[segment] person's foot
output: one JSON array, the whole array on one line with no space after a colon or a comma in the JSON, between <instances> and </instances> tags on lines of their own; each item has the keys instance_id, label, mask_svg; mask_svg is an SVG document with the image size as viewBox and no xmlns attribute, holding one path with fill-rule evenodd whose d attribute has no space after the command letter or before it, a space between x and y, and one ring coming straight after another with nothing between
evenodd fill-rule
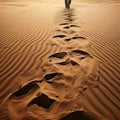
<instances>
[{"instance_id":1,"label":"person's foot","mask_svg":"<svg viewBox=\"0 0 120 120\"><path fill-rule=\"evenodd\" d=\"M68 10L70 7L70 5L65 5L65 6Z\"/></svg>"}]
</instances>

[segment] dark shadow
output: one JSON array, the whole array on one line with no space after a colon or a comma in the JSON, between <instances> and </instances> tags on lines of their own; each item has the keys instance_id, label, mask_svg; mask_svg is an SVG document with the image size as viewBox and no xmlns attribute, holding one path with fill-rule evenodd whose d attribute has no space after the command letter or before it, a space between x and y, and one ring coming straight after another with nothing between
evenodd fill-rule
<instances>
[{"instance_id":1,"label":"dark shadow","mask_svg":"<svg viewBox=\"0 0 120 120\"><path fill-rule=\"evenodd\" d=\"M68 54L65 52L61 52L53 54L49 57L54 57L57 58L62 59Z\"/></svg>"},{"instance_id":2,"label":"dark shadow","mask_svg":"<svg viewBox=\"0 0 120 120\"><path fill-rule=\"evenodd\" d=\"M36 104L41 107L49 109L54 102L56 100L51 99L46 95L42 93L41 95L33 99L28 105L29 106L35 104Z\"/></svg>"},{"instance_id":3,"label":"dark shadow","mask_svg":"<svg viewBox=\"0 0 120 120\"><path fill-rule=\"evenodd\" d=\"M54 73L46 74L44 78L46 79L44 80L48 80L47 81L52 79L56 77L57 76L62 75L62 73L58 73L56 72Z\"/></svg>"},{"instance_id":4,"label":"dark shadow","mask_svg":"<svg viewBox=\"0 0 120 120\"><path fill-rule=\"evenodd\" d=\"M26 94L33 89L37 89L39 87L36 82L38 82L36 80L32 82L31 82L24 86L20 89L16 91L12 94L12 96L19 97L25 94Z\"/></svg>"},{"instance_id":5,"label":"dark shadow","mask_svg":"<svg viewBox=\"0 0 120 120\"><path fill-rule=\"evenodd\" d=\"M100 120L98 116L96 114L83 111L76 111L74 112L73 112L67 115L60 119L61 120ZM103 119L102 118L102 120L103 120Z\"/></svg>"}]
</instances>

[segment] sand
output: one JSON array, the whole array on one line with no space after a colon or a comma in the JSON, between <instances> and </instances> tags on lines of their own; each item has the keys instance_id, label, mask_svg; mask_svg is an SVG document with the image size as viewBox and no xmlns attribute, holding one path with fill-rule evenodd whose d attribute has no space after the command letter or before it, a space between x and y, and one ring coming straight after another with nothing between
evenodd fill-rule
<instances>
[{"instance_id":1,"label":"sand","mask_svg":"<svg viewBox=\"0 0 120 120\"><path fill-rule=\"evenodd\" d=\"M120 116L120 90L119 86L120 72L119 68L120 64L120 27L119 23L120 19L120 2L117 0L104 0L100 1L94 0L90 1L76 0L73 1L70 9L64 9L64 1L58 0L41 0L29 1L25 0L19 1L9 1L0 0L0 120L73 120L119 120Z\"/></svg>"}]
</instances>

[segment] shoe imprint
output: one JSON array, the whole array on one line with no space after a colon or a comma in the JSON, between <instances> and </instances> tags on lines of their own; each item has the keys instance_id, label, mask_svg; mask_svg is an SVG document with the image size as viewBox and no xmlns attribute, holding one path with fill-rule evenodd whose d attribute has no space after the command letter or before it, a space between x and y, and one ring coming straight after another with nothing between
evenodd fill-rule
<instances>
[{"instance_id":1,"label":"shoe imprint","mask_svg":"<svg viewBox=\"0 0 120 120\"><path fill-rule=\"evenodd\" d=\"M28 107L34 104L38 104L37 105L46 109L49 109L55 101L55 100L50 98L46 95L42 93L42 94L36 97L29 102Z\"/></svg>"},{"instance_id":2,"label":"shoe imprint","mask_svg":"<svg viewBox=\"0 0 120 120\"><path fill-rule=\"evenodd\" d=\"M53 38L63 38L67 36L65 35L57 35L53 36Z\"/></svg>"}]
</instances>

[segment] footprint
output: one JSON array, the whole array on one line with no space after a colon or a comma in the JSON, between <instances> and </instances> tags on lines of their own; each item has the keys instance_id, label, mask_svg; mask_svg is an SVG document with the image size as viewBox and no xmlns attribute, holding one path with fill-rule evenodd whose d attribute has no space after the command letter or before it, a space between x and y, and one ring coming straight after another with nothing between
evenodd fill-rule
<instances>
[{"instance_id":1,"label":"footprint","mask_svg":"<svg viewBox=\"0 0 120 120\"><path fill-rule=\"evenodd\" d=\"M70 52L76 53L80 55L85 55L90 56L90 54L82 50L74 50Z\"/></svg>"},{"instance_id":2,"label":"footprint","mask_svg":"<svg viewBox=\"0 0 120 120\"><path fill-rule=\"evenodd\" d=\"M65 52L59 52L61 53L56 53L50 56L51 57L55 57L61 59L62 59L68 54Z\"/></svg>"},{"instance_id":3,"label":"footprint","mask_svg":"<svg viewBox=\"0 0 120 120\"><path fill-rule=\"evenodd\" d=\"M31 82L26 85L12 94L11 96L19 97L23 95L28 93L29 92L33 89L35 89L39 87L36 82L36 81L32 81L34 82ZM37 81L37 82L38 82L39 81Z\"/></svg>"},{"instance_id":4,"label":"footprint","mask_svg":"<svg viewBox=\"0 0 120 120\"><path fill-rule=\"evenodd\" d=\"M92 57L90 54L82 50L75 50L68 52L64 52L56 53L48 57L50 58L49 61L54 63L57 64L64 66L70 64L74 66L77 65L79 65L79 63L74 62L76 61L71 60L71 58L75 58L79 56L80 56L81 61L82 60L86 58L87 57ZM61 59L63 61L59 61L57 60L56 62L55 58ZM50 75L51 77L56 75L57 73L52 74L54 75Z\"/></svg>"},{"instance_id":5,"label":"footprint","mask_svg":"<svg viewBox=\"0 0 120 120\"><path fill-rule=\"evenodd\" d=\"M80 65L74 61L70 60L72 61L70 62L73 66L78 65Z\"/></svg>"},{"instance_id":6,"label":"footprint","mask_svg":"<svg viewBox=\"0 0 120 120\"><path fill-rule=\"evenodd\" d=\"M66 62L67 61L56 63L63 66L70 64L74 66L76 65L80 65L79 64L71 60L72 61Z\"/></svg>"},{"instance_id":7,"label":"footprint","mask_svg":"<svg viewBox=\"0 0 120 120\"><path fill-rule=\"evenodd\" d=\"M69 38L65 39L65 41L70 41L71 39L72 38Z\"/></svg>"},{"instance_id":8,"label":"footprint","mask_svg":"<svg viewBox=\"0 0 120 120\"><path fill-rule=\"evenodd\" d=\"M68 25L68 23L60 23L62 24L58 24L61 25Z\"/></svg>"},{"instance_id":9,"label":"footprint","mask_svg":"<svg viewBox=\"0 0 120 120\"><path fill-rule=\"evenodd\" d=\"M65 35L57 35L53 36L53 38L63 38L67 36Z\"/></svg>"},{"instance_id":10,"label":"footprint","mask_svg":"<svg viewBox=\"0 0 120 120\"><path fill-rule=\"evenodd\" d=\"M51 106L55 101L56 100L51 99L46 95L42 93L42 94L34 98L28 105L29 106L34 105L32 104L36 104L41 107L49 109Z\"/></svg>"},{"instance_id":11,"label":"footprint","mask_svg":"<svg viewBox=\"0 0 120 120\"><path fill-rule=\"evenodd\" d=\"M71 21L69 22L76 20L71 18L67 18L64 20Z\"/></svg>"},{"instance_id":12,"label":"footprint","mask_svg":"<svg viewBox=\"0 0 120 120\"><path fill-rule=\"evenodd\" d=\"M70 27L79 27L81 26L75 25L70 25Z\"/></svg>"},{"instance_id":13,"label":"footprint","mask_svg":"<svg viewBox=\"0 0 120 120\"><path fill-rule=\"evenodd\" d=\"M85 37L79 36L75 36L71 38L74 39L80 39L78 38L83 39L87 39Z\"/></svg>"},{"instance_id":14,"label":"footprint","mask_svg":"<svg viewBox=\"0 0 120 120\"><path fill-rule=\"evenodd\" d=\"M85 116L83 111L77 111L70 113L59 120L92 120L90 119Z\"/></svg>"},{"instance_id":15,"label":"footprint","mask_svg":"<svg viewBox=\"0 0 120 120\"><path fill-rule=\"evenodd\" d=\"M44 78L46 79L44 80L50 80L54 78L59 75L62 75L62 73L56 73L58 72L54 73L46 74Z\"/></svg>"},{"instance_id":16,"label":"footprint","mask_svg":"<svg viewBox=\"0 0 120 120\"><path fill-rule=\"evenodd\" d=\"M65 66L63 65L68 65L70 63L68 62L60 62L56 64L62 65Z\"/></svg>"},{"instance_id":17,"label":"footprint","mask_svg":"<svg viewBox=\"0 0 120 120\"><path fill-rule=\"evenodd\" d=\"M84 37L79 36L75 36L71 38L66 38L65 41L69 41L73 39L87 39Z\"/></svg>"},{"instance_id":18,"label":"footprint","mask_svg":"<svg viewBox=\"0 0 120 120\"><path fill-rule=\"evenodd\" d=\"M80 111L75 111L71 113L70 113L59 120L109 120L107 119L101 115L99 115L95 113L83 111L82 110Z\"/></svg>"},{"instance_id":19,"label":"footprint","mask_svg":"<svg viewBox=\"0 0 120 120\"><path fill-rule=\"evenodd\" d=\"M71 27L69 26L65 26L64 29L69 29Z\"/></svg>"}]
</instances>

